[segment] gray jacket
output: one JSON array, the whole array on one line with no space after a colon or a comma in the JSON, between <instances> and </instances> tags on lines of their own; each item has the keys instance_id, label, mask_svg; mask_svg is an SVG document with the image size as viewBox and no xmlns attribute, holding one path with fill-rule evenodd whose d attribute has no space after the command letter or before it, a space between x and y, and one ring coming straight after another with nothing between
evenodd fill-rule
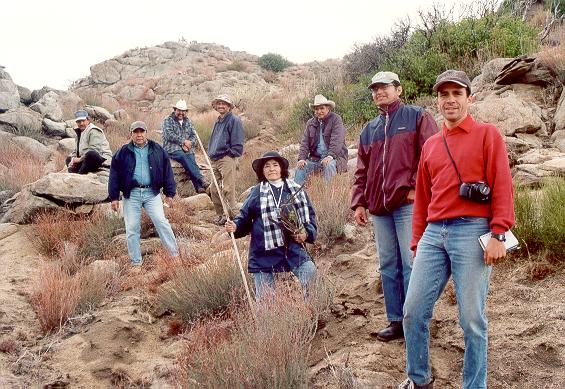
<instances>
[{"instance_id":1,"label":"gray jacket","mask_svg":"<svg viewBox=\"0 0 565 389\"><path fill-rule=\"evenodd\" d=\"M97 152L106 160L101 166L109 167L112 159L112 152L103 130L97 127L91 122L84 131L74 130L77 134L77 148L71 153L71 157L83 157L88 151L93 150Z\"/></svg>"}]
</instances>

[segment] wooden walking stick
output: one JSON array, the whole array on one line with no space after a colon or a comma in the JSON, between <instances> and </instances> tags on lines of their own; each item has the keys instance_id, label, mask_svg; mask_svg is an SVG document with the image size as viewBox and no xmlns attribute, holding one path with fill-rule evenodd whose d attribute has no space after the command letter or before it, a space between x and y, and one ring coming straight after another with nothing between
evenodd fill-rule
<instances>
[{"instance_id":1,"label":"wooden walking stick","mask_svg":"<svg viewBox=\"0 0 565 389\"><path fill-rule=\"evenodd\" d=\"M216 189L216 192L220 200L226 219L230 220L230 216L226 205L221 192L219 185L215 176L213 168L211 162L207 153L203 146L202 142L196 130L194 129L198 143L203 153L207 163L211 171L213 183ZM235 238L233 233L229 233L232 243L234 252L239 268L242 278L248 301L251 311L255 317L255 313L253 304L253 300L251 296L245 273L243 268L241 258L237 246Z\"/></svg>"}]
</instances>

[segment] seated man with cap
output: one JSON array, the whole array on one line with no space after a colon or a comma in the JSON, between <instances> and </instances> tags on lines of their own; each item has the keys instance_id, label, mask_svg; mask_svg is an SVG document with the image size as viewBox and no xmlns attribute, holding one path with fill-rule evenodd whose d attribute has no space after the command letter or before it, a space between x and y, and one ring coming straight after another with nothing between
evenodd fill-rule
<instances>
[{"instance_id":1,"label":"seated man with cap","mask_svg":"<svg viewBox=\"0 0 565 389\"><path fill-rule=\"evenodd\" d=\"M209 184L205 182L195 159L194 149L196 145L196 133L191 121L187 116L187 105L185 100L179 100L173 107L174 111L163 120L162 127L163 147L168 153L170 158L178 162L183 166L197 193L204 193Z\"/></svg>"},{"instance_id":2,"label":"seated man with cap","mask_svg":"<svg viewBox=\"0 0 565 389\"><path fill-rule=\"evenodd\" d=\"M120 191L123 195L123 208L127 240L128 252L133 266L141 266L142 262L140 243L141 219L142 207L146 210L164 246L172 256L178 256L178 248L173 231L164 213L163 204L160 193L162 188L165 195L165 205L171 207L172 199L176 193L176 184L173 177L173 173L167 153L160 145L152 140L147 139L147 128L145 122L137 121L130 125L131 141L120 148L113 156L110 171L108 191L112 209L118 212L119 206Z\"/></svg>"},{"instance_id":3,"label":"seated man with cap","mask_svg":"<svg viewBox=\"0 0 565 389\"><path fill-rule=\"evenodd\" d=\"M104 134L103 130L91 123L88 113L84 110L80 110L74 113L77 128L74 130L77 135L77 145L75 150L65 160L69 173L88 174L86 173L95 172L102 167L109 167L112 156L112 153L108 142Z\"/></svg>"},{"instance_id":4,"label":"seated man with cap","mask_svg":"<svg viewBox=\"0 0 565 389\"><path fill-rule=\"evenodd\" d=\"M295 175L295 182L302 186L308 175L316 171L321 171L326 182L329 182L338 173L346 172L347 168L348 152L345 143L345 137L346 131L342 119L339 115L332 111L335 107L335 103L322 95L316 95L313 104L308 104L314 113L314 117L307 122L302 141L301 141Z\"/></svg>"}]
</instances>

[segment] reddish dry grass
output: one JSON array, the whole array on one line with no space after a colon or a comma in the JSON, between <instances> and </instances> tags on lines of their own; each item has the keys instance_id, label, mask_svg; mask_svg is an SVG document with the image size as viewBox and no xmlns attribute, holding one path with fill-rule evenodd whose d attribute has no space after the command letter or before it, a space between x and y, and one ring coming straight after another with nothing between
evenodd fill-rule
<instances>
[{"instance_id":1,"label":"reddish dry grass","mask_svg":"<svg viewBox=\"0 0 565 389\"><path fill-rule=\"evenodd\" d=\"M24 185L34 182L43 176L43 164L41 160L26 152L14 143L10 141L5 141L0 144L0 164L9 169L0 176L0 189L10 190L16 192L20 191Z\"/></svg>"},{"instance_id":2,"label":"reddish dry grass","mask_svg":"<svg viewBox=\"0 0 565 389\"><path fill-rule=\"evenodd\" d=\"M1 341L0 342L0 352L8 354L16 354L18 350L18 344L15 340L11 339L5 339Z\"/></svg>"},{"instance_id":3,"label":"reddish dry grass","mask_svg":"<svg viewBox=\"0 0 565 389\"><path fill-rule=\"evenodd\" d=\"M45 264L40 270L39 276L35 284L35 289L31 298L31 303L37 315L42 331L46 333L63 326L67 319L74 313L78 303L80 294L80 290L79 283L58 264Z\"/></svg>"}]
</instances>

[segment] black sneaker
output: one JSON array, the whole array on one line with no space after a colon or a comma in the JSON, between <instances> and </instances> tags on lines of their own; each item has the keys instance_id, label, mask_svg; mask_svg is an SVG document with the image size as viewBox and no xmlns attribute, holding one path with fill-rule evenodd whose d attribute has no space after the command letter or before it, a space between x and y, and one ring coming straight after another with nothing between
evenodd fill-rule
<instances>
[{"instance_id":1,"label":"black sneaker","mask_svg":"<svg viewBox=\"0 0 565 389\"><path fill-rule=\"evenodd\" d=\"M378 340L386 342L397 339L404 338L403 328L402 325L402 321L395 321L390 323L387 327L379 331L376 336Z\"/></svg>"},{"instance_id":2,"label":"black sneaker","mask_svg":"<svg viewBox=\"0 0 565 389\"><path fill-rule=\"evenodd\" d=\"M196 193L199 194L206 193L206 188L201 186L202 187L195 188Z\"/></svg>"}]
</instances>

